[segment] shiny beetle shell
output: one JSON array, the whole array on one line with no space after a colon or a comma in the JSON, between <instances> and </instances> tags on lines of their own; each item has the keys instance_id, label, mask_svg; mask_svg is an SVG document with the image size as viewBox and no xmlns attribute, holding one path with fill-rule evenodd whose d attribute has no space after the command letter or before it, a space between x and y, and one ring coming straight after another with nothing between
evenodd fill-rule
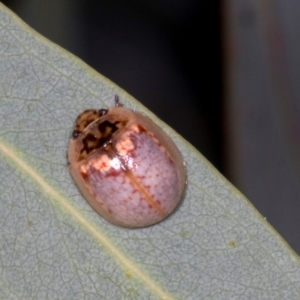
<instances>
[{"instance_id":1,"label":"shiny beetle shell","mask_svg":"<svg viewBox=\"0 0 300 300\"><path fill-rule=\"evenodd\" d=\"M80 114L76 120L74 131L69 144L68 155L70 172L87 202L102 216L111 223L121 226L133 228L150 226L161 221L174 211L181 199L186 183L186 169L181 154L172 140L156 125L147 117L139 113L120 107L118 100L115 107L98 110L87 110Z\"/></svg>"}]
</instances>

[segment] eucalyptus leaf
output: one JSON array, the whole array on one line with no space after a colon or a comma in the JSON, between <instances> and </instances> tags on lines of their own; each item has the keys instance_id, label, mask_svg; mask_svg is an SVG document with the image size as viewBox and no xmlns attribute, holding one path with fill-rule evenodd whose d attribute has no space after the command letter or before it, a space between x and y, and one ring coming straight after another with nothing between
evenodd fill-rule
<instances>
[{"instance_id":1,"label":"eucalyptus leaf","mask_svg":"<svg viewBox=\"0 0 300 300\"><path fill-rule=\"evenodd\" d=\"M5 299L273 299L300 299L300 277L299 258L248 201L191 146L166 125L124 91L71 54L50 42L30 28L0 3L0 229L0 298ZM143 112L166 131L177 144L187 164L188 182L184 199L177 211L164 221L154 226L136 230L121 228L108 223L92 210L83 198L68 173L66 154L68 142L75 118L83 110L89 108L106 108L113 104L114 94L118 94L125 107Z\"/></svg>"}]
</instances>

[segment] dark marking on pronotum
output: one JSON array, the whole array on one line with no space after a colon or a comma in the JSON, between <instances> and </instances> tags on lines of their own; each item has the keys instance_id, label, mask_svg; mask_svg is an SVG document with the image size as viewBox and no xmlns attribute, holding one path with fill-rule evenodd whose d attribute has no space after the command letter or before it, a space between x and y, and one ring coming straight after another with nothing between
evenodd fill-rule
<instances>
[{"instance_id":1,"label":"dark marking on pronotum","mask_svg":"<svg viewBox=\"0 0 300 300\"><path fill-rule=\"evenodd\" d=\"M86 128L93 122L98 119L102 116L103 112L102 110L86 110L77 117L75 124L75 130L79 131L80 133ZM100 111L102 111L101 113L100 115Z\"/></svg>"},{"instance_id":2,"label":"dark marking on pronotum","mask_svg":"<svg viewBox=\"0 0 300 300\"><path fill-rule=\"evenodd\" d=\"M112 123L106 120L104 122L100 122L97 127L99 135L96 136L90 133L87 134L82 140L83 146L81 150L81 155L80 159L81 159L85 158L88 154L95 150L101 149L105 147L107 144L111 142L114 136L114 133L118 131L119 129L117 125L121 122L118 122Z\"/></svg>"},{"instance_id":3,"label":"dark marking on pronotum","mask_svg":"<svg viewBox=\"0 0 300 300\"><path fill-rule=\"evenodd\" d=\"M108 135L112 136L113 134L114 133L119 129L117 125L121 122L118 122L112 123L106 120L103 122L99 123L98 128L101 134L105 135L109 136Z\"/></svg>"}]
</instances>

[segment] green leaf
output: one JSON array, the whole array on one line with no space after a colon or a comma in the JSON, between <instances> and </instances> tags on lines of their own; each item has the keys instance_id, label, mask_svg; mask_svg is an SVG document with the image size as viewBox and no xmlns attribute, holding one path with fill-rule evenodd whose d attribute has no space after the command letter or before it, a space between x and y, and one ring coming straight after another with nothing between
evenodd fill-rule
<instances>
[{"instance_id":1,"label":"green leaf","mask_svg":"<svg viewBox=\"0 0 300 300\"><path fill-rule=\"evenodd\" d=\"M190 145L125 92L72 55L36 33L0 3L0 229L0 296L4 299L300 299L300 277L299 258L245 198L228 182ZM68 173L66 154L69 136L76 116L85 109L112 106L114 94L118 94L125 106L145 113L170 134L179 147L187 164L188 182L186 193L182 204L174 214L159 224L148 228L133 230L121 228L108 223L96 214L82 197Z\"/></svg>"}]
</instances>

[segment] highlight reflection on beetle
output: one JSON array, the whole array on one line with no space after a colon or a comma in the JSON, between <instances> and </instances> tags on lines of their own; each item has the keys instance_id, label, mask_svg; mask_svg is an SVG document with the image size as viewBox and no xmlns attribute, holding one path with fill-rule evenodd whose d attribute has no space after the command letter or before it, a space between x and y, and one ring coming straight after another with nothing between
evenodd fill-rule
<instances>
[{"instance_id":1,"label":"highlight reflection on beetle","mask_svg":"<svg viewBox=\"0 0 300 300\"><path fill-rule=\"evenodd\" d=\"M186 169L181 154L172 140L155 124L147 117L139 113L123 108L120 104L118 96L115 97L115 106L108 109L92 110L86 110L77 117L71 139L69 143L68 155L70 172L81 192L89 204L102 216L111 223L121 226L134 228L150 226L163 220L176 208L180 201L185 187L186 179Z\"/></svg>"}]
</instances>

